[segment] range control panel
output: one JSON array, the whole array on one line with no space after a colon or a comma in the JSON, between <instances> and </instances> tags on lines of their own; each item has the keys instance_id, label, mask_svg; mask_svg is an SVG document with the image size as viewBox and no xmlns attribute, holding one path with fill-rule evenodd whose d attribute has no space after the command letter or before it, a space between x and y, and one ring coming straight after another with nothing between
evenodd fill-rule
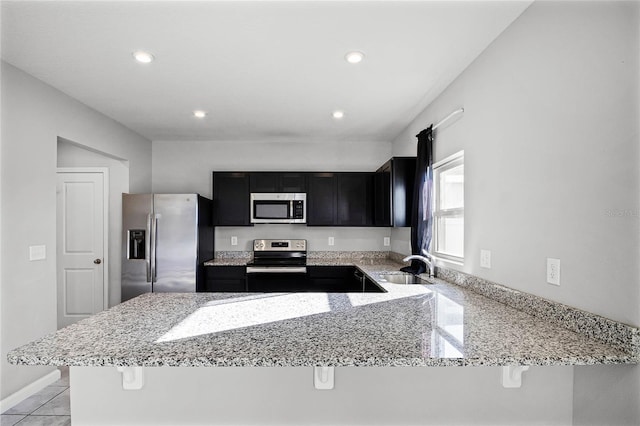
<instances>
[{"instance_id":1,"label":"range control panel","mask_svg":"<svg viewBox=\"0 0 640 426\"><path fill-rule=\"evenodd\" d=\"M289 240L281 239L258 239L254 240L253 249L255 251L306 251L307 244L306 240L300 239L293 239Z\"/></svg>"}]
</instances>

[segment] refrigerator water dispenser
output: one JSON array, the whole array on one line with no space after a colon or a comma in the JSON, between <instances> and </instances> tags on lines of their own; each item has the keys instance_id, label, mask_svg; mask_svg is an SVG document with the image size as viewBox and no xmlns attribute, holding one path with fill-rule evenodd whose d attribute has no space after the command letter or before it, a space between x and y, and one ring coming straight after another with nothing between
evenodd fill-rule
<instances>
[{"instance_id":1,"label":"refrigerator water dispenser","mask_svg":"<svg viewBox=\"0 0 640 426\"><path fill-rule=\"evenodd\" d=\"M133 260L145 260L145 230L136 230L132 229L128 231L129 237L129 242L128 259Z\"/></svg>"}]
</instances>

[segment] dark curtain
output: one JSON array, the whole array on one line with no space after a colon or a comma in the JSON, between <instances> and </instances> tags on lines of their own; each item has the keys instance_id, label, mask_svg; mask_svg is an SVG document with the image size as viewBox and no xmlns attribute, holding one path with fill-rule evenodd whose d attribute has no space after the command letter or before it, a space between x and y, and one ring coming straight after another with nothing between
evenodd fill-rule
<instances>
[{"instance_id":1,"label":"dark curtain","mask_svg":"<svg viewBox=\"0 0 640 426\"><path fill-rule=\"evenodd\" d=\"M411 244L412 254L424 256L429 250L432 238L432 218L433 176L432 168L433 162L433 124L416 136L418 140L417 145L417 153L416 170L413 197L413 206L411 224ZM426 271L426 267L423 262L416 260L412 260L411 266L402 269L417 274L422 273Z\"/></svg>"}]
</instances>

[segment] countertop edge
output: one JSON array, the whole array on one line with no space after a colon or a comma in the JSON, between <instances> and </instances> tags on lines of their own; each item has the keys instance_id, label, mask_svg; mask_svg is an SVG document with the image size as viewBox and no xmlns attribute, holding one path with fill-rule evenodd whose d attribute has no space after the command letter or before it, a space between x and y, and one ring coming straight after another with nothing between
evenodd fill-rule
<instances>
[{"instance_id":1,"label":"countertop edge","mask_svg":"<svg viewBox=\"0 0 640 426\"><path fill-rule=\"evenodd\" d=\"M612 357L592 358L588 357L562 358L527 358L513 357L491 358L473 358L469 359L457 358L408 358L342 359L321 358L315 359L262 358L258 359L236 358L227 359L223 358L177 359L172 358L147 360L133 359L118 359L117 361L106 358L67 358L63 359L49 358L31 358L7 356L10 364L35 366L40 365L80 367L318 367L322 366L329 367L467 367L482 366L486 367L521 366L572 366L638 364L638 360L632 358Z\"/></svg>"}]
</instances>

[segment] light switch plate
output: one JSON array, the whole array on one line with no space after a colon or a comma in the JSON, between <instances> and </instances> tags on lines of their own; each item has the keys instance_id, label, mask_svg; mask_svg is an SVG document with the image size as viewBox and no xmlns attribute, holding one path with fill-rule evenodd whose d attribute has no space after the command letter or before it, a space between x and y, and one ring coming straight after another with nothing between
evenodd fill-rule
<instances>
[{"instance_id":1,"label":"light switch plate","mask_svg":"<svg viewBox=\"0 0 640 426\"><path fill-rule=\"evenodd\" d=\"M384 237L383 242L384 246L390 246L390 237Z\"/></svg>"},{"instance_id":2,"label":"light switch plate","mask_svg":"<svg viewBox=\"0 0 640 426\"><path fill-rule=\"evenodd\" d=\"M46 246L44 245L38 245L34 246L29 246L29 260L31 261L42 260L46 259Z\"/></svg>"},{"instance_id":3,"label":"light switch plate","mask_svg":"<svg viewBox=\"0 0 640 426\"><path fill-rule=\"evenodd\" d=\"M237 246L238 242L237 236L232 236L231 239L231 245L233 246Z\"/></svg>"},{"instance_id":4,"label":"light switch plate","mask_svg":"<svg viewBox=\"0 0 640 426\"><path fill-rule=\"evenodd\" d=\"M328 237L328 245L330 246L334 246L335 242L334 237Z\"/></svg>"},{"instance_id":5,"label":"light switch plate","mask_svg":"<svg viewBox=\"0 0 640 426\"><path fill-rule=\"evenodd\" d=\"M484 268L491 268L491 251L489 250L484 250L484 249L480 251L480 266Z\"/></svg>"}]
</instances>

